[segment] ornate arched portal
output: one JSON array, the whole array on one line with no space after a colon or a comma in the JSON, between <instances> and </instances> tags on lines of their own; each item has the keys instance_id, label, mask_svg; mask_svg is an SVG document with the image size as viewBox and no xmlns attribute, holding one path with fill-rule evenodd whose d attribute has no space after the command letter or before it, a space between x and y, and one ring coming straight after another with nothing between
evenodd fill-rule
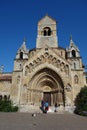
<instances>
[{"instance_id":1,"label":"ornate arched portal","mask_svg":"<svg viewBox=\"0 0 87 130\"><path fill-rule=\"evenodd\" d=\"M43 98L44 100L49 102L50 105L54 105L55 103L60 104L64 106L65 102L64 87L63 82L59 75L54 71L48 68L43 68L45 69L42 69L39 71L34 75L29 83L28 88L28 102L37 103L37 104L40 103L40 102Z\"/></svg>"}]
</instances>

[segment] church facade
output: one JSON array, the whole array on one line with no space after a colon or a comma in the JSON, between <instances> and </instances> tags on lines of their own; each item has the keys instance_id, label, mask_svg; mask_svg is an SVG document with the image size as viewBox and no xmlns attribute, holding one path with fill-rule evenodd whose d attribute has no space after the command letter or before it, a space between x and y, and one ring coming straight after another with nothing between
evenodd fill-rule
<instances>
[{"instance_id":1,"label":"church facade","mask_svg":"<svg viewBox=\"0 0 87 130\"><path fill-rule=\"evenodd\" d=\"M38 27L36 43L36 48L29 51L26 47L26 40L25 42L24 40L22 45L18 50L16 54L16 56L14 60L14 68L12 73L4 73L0 74L0 97L1 99L5 98L9 98L16 104L20 107L23 106L30 106L28 105L40 106L41 100L48 101L48 102L50 106L54 106L55 104L56 103L64 108L68 106L74 106L74 102L77 94L79 93L80 89L86 85L86 80L85 71L80 54L80 52L78 48L75 44L72 39L72 36L70 39L70 44L68 48L65 48L59 47L58 40L57 32L56 21L50 17L46 15L45 17L41 19L38 23Z\"/></svg>"}]
</instances>

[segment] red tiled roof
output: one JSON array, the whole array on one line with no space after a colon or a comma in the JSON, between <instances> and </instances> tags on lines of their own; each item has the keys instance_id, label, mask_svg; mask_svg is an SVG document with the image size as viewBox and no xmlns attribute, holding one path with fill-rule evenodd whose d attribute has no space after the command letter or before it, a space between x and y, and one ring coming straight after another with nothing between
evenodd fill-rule
<instances>
[{"instance_id":1,"label":"red tiled roof","mask_svg":"<svg viewBox=\"0 0 87 130\"><path fill-rule=\"evenodd\" d=\"M12 80L12 76L10 75L1 75L0 77L0 81L11 81Z\"/></svg>"}]
</instances>

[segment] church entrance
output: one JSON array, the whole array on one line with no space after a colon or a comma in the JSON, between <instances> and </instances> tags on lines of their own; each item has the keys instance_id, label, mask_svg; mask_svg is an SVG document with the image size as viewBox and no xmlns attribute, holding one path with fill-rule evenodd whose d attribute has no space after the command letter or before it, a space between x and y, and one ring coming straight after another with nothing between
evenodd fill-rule
<instances>
[{"instance_id":1,"label":"church entrance","mask_svg":"<svg viewBox=\"0 0 87 130\"><path fill-rule=\"evenodd\" d=\"M54 106L56 102L59 106L59 104L64 106L65 102L64 87L62 80L58 74L54 71L48 68L43 68L45 69L42 69L35 74L32 79L29 85L29 92L28 96L29 94L28 102L31 102L35 104L40 104L41 100L48 101L48 102L50 106Z\"/></svg>"},{"instance_id":2,"label":"church entrance","mask_svg":"<svg viewBox=\"0 0 87 130\"><path fill-rule=\"evenodd\" d=\"M47 101L48 102L50 106L54 106L55 104L59 105L63 105L64 107L64 93L61 91L54 91L56 92L52 91L50 92L44 92L43 95L43 99L45 103Z\"/></svg>"}]
</instances>

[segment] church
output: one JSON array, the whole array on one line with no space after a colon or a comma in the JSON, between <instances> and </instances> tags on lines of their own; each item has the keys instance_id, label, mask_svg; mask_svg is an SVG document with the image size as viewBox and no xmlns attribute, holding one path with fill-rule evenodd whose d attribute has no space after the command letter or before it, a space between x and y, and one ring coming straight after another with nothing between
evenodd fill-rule
<instances>
[{"instance_id":1,"label":"church","mask_svg":"<svg viewBox=\"0 0 87 130\"><path fill-rule=\"evenodd\" d=\"M69 107L73 107L75 99L81 88L85 86L86 84L86 78L84 65L83 65L81 56L80 55L80 51L73 41L71 36L69 46L66 48L59 47L57 32L57 23L54 19L47 15L40 20L39 19L38 25L36 43L36 48L29 51L26 47L26 42L24 39L23 43L17 52L14 61L14 65L13 72L11 73L1 73L0 76L0 100L6 99L10 99L21 108L27 109L28 112L28 106L32 105L35 106L40 106L41 102L41 100L48 101L49 105L54 106L56 102L61 108L66 109Z\"/></svg>"}]
</instances>

